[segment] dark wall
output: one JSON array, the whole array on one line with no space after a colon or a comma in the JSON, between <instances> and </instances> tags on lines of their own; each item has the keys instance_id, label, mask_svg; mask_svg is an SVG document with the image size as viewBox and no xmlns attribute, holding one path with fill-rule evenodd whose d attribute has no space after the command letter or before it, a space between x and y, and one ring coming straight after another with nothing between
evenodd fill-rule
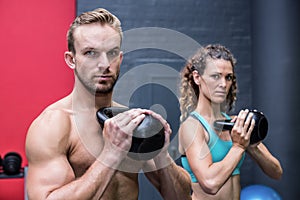
<instances>
[{"instance_id":1,"label":"dark wall","mask_svg":"<svg viewBox=\"0 0 300 200\"><path fill-rule=\"evenodd\" d=\"M270 132L266 143L274 154L278 156L282 164L284 172L281 182L269 181L256 166L254 182L270 185L277 189L285 199L297 199L300 194L298 183L299 176L298 171L300 164L299 159L300 151L298 146L300 126L298 121L300 117L299 112L300 108L299 104L300 100L300 88L298 83L300 71L299 52L300 54L299 25L299 17L300 2L291 0L265 0L267 1L253 0L252 12L253 26L252 30L253 46L253 71L253 104L258 108L264 110L268 115L270 123Z\"/></svg>"},{"instance_id":2,"label":"dark wall","mask_svg":"<svg viewBox=\"0 0 300 200\"><path fill-rule=\"evenodd\" d=\"M277 0L273 1L247 0L201 0L184 1L178 0L143 0L139 1L133 0L104 0L100 1L92 0L88 2L81 0L77 0L77 13L100 7L108 9L121 19L124 32L143 27L153 27L166 28L178 32L202 45L210 43L220 43L228 47L234 54L238 61L237 68L239 90L235 113L244 108L256 108L263 111L269 119L270 129L268 136L265 141L271 152L279 158L283 165L285 173L281 181L274 181L264 175L253 161L247 156L242 168L241 181L242 187L253 184L265 184L276 189L284 199L293 199L298 194L296 178L297 178L296 170L299 165L295 159L299 154L296 144L298 137L299 125L296 124L299 117L299 108L297 104L300 95L296 80L299 70L299 61L295 59L299 52L299 42L296 21L300 4L292 0ZM175 41L171 39L175 35L170 35L170 38L163 38L165 34L161 34L161 38L147 35L142 35L137 34L134 43L139 43L144 47L150 47L127 52L121 68L121 77L136 67L145 64L161 63L163 68L167 66L179 72L187 58L172 50L162 49L155 41L151 41L150 37L157 40L161 43L175 43L175 46L181 46L187 52L195 47L191 45L191 49L187 48L182 40ZM179 124L179 105L175 95L169 94L173 89L166 87L160 88L156 85L144 85L135 92L130 100L132 104L147 105L153 103L152 95L158 96L153 90L162 90L164 95L159 96L163 106L166 100L172 98L172 105L164 106L168 114L168 119L176 135ZM150 188L142 177L142 191L145 195L140 199L160 199ZM121 99L127 95L126 87L133 85L132 80L128 80L128 84L123 85L121 91L117 97ZM148 73L140 73L132 78L141 79L146 79ZM173 85L179 84L174 80ZM150 92L143 92L149 88ZM155 73L160 76L160 72Z\"/></svg>"},{"instance_id":3,"label":"dark wall","mask_svg":"<svg viewBox=\"0 0 300 200\"><path fill-rule=\"evenodd\" d=\"M228 47L234 54L238 60L238 75L240 88L244 88L239 92L239 100L236 107L245 107L251 103L251 33L250 0L241 1L237 0L232 0L196 1L166 0L162 1L156 0L143 0L139 1L131 0L104 0L100 1L92 0L88 2L81 0L77 0L77 13L100 7L106 8L119 17L122 21L123 31L126 31L142 27L156 27L167 28L181 33L193 39L201 45L205 45L209 43L220 43ZM160 58L165 59L170 57L174 60L174 55L166 54L161 55L161 52L153 52L149 53L144 50L125 56L122 69L124 73L128 70L134 67L130 62L142 58L145 63L147 59L151 61L156 58ZM180 70L185 59L178 65L173 65L170 67ZM177 45L185 45L179 43Z\"/></svg>"}]
</instances>

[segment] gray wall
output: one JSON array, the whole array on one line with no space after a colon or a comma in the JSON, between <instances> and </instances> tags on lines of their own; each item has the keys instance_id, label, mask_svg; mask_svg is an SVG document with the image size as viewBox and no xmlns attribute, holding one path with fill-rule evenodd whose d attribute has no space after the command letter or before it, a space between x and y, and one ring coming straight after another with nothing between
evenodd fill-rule
<instances>
[{"instance_id":1,"label":"gray wall","mask_svg":"<svg viewBox=\"0 0 300 200\"><path fill-rule=\"evenodd\" d=\"M277 189L285 199L298 199L300 194L298 182L299 178L298 170L300 165L299 158L300 152L298 143L300 138L299 134L300 130L299 115L300 108L299 104L300 96L299 77L300 71L299 52L300 54L299 25L299 13L300 5L299 1L288 0L267 0L263 1L259 0L254 0L252 8L252 21L253 55L252 59L253 63L252 68L253 81L252 85L253 89L253 105L267 113L270 123L270 136L267 138L266 143L273 153L278 156L282 163L284 174L280 182L271 181L264 176L256 165L252 182L260 183L269 185Z\"/></svg>"},{"instance_id":2,"label":"gray wall","mask_svg":"<svg viewBox=\"0 0 300 200\"><path fill-rule=\"evenodd\" d=\"M296 121L299 117L299 107L297 103L299 99L299 88L296 83L296 77L299 72L299 61L295 59L299 50L299 39L295 40L299 29L295 29L297 16L296 12L299 7L298 1L274 0L261 1L257 0L191 0L187 1L177 0L104 0L100 1L92 0L88 1L77 0L77 14L98 7L102 7L109 10L120 18L125 32L143 27L155 27L166 28L182 34L179 40L172 32L168 38L163 31L154 36L150 32L133 35L135 40L125 43L125 57L121 69L121 78L127 76L118 87L116 98L121 101L126 98L130 106L150 107L154 105L161 105L165 114L173 129L173 149L177 147L176 136L179 125L179 105L177 97L178 93L169 85L178 86L178 72L183 66L188 55L194 50L195 46L191 39L202 45L210 43L220 43L228 47L234 54L238 61L237 69L239 90L235 113L242 108L256 108L262 110L268 117L271 125L268 137L265 142L270 149L281 160L286 174L281 181L274 181L263 175L255 164L247 156L242 168L241 182L243 187L253 184L265 184L274 188L286 199L292 199L300 194L297 190L296 171L299 161L294 160L299 154L296 142L299 137L297 133L299 126ZM143 176L140 176L142 192L140 199L161 199ZM127 89L135 85L142 86L131 93ZM137 50L127 50L136 44L140 44L140 48L136 47ZM133 70L137 67L145 69L142 73ZM145 80L154 83L146 85ZM174 50L174 46L180 48ZM156 69L160 66L161 70Z\"/></svg>"}]
</instances>

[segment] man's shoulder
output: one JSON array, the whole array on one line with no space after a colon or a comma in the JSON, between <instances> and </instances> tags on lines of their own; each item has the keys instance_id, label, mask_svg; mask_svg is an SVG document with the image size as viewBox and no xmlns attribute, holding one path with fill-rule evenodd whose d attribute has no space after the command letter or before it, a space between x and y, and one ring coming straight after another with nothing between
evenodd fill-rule
<instances>
[{"instance_id":1,"label":"man's shoulder","mask_svg":"<svg viewBox=\"0 0 300 200\"><path fill-rule=\"evenodd\" d=\"M51 132L56 131L54 130L61 131L69 127L71 122L71 117L73 114L73 110L72 112L71 106L68 105L68 101L65 100L67 99L62 99L48 106L35 118L30 126L29 131L36 131L40 132L42 129L42 132L47 132L48 129L52 130Z\"/></svg>"},{"instance_id":2,"label":"man's shoulder","mask_svg":"<svg viewBox=\"0 0 300 200\"><path fill-rule=\"evenodd\" d=\"M26 137L26 150L30 152L40 152L40 153L44 152L49 153L48 150L53 149L57 149L57 151L64 150L67 146L72 127L71 119L72 113L70 110L60 107L54 106L56 105L51 105L44 110L31 124L28 130Z\"/></svg>"},{"instance_id":3,"label":"man's shoulder","mask_svg":"<svg viewBox=\"0 0 300 200\"><path fill-rule=\"evenodd\" d=\"M61 99L61 100L55 102L45 108L36 119L36 121L43 120L45 120L49 122L49 120L62 120L65 118L69 118L72 113L71 105L68 105L67 101L65 99Z\"/></svg>"},{"instance_id":4,"label":"man's shoulder","mask_svg":"<svg viewBox=\"0 0 300 200\"><path fill-rule=\"evenodd\" d=\"M74 112L70 109L53 107L47 107L36 119L36 121L50 123L54 123L56 124L60 122L66 123L65 122L70 120L73 113Z\"/></svg>"},{"instance_id":5,"label":"man's shoulder","mask_svg":"<svg viewBox=\"0 0 300 200\"><path fill-rule=\"evenodd\" d=\"M57 153L65 152L68 147L68 143L71 130L72 126L71 121L72 111L63 106L57 105L61 103L54 103L43 110L40 114L31 124L28 130L26 137L26 152L33 158L40 158L46 155L49 156L55 155Z\"/></svg>"}]
</instances>

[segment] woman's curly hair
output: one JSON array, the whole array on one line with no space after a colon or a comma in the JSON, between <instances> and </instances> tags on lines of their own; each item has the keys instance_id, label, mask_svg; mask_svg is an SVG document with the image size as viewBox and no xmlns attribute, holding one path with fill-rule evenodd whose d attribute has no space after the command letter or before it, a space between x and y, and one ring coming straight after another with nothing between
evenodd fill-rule
<instances>
[{"instance_id":1,"label":"woman's curly hair","mask_svg":"<svg viewBox=\"0 0 300 200\"><path fill-rule=\"evenodd\" d=\"M182 123L196 107L199 95L199 87L194 81L192 72L197 69L199 75L203 75L205 69L208 61L208 59L223 59L231 62L233 69L233 75L232 84L228 94L225 102L221 106L221 111L230 111L233 107L236 100L237 92L237 83L236 79L235 70L236 60L231 52L225 47L219 44L210 44L205 47L201 47L187 62L181 72L180 99L179 101L180 103L181 116L180 119Z\"/></svg>"}]
</instances>

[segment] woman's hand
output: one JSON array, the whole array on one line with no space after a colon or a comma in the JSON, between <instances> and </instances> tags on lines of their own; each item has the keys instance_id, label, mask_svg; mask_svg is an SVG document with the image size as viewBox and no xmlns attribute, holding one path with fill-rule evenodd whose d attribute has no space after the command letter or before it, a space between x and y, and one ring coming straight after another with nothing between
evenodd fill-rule
<instances>
[{"instance_id":1,"label":"woman's hand","mask_svg":"<svg viewBox=\"0 0 300 200\"><path fill-rule=\"evenodd\" d=\"M238 115L238 116L233 119L233 123L234 121L235 123L231 131L231 136L233 144L242 148L245 149L249 146L250 142L250 137L255 125L255 121L256 120L252 119L253 115L248 109L244 110L241 110Z\"/></svg>"}]
</instances>

